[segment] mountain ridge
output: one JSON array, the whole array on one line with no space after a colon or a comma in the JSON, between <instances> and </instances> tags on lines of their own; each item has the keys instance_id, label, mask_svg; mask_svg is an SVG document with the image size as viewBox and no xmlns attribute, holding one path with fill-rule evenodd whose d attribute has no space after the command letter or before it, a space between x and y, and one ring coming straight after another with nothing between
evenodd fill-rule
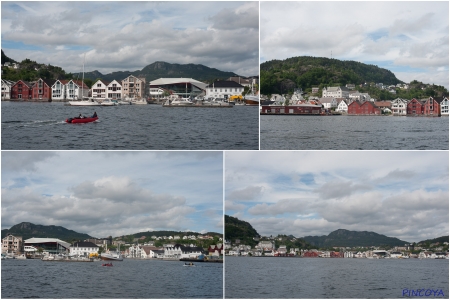
<instances>
[{"instance_id":1,"label":"mountain ridge","mask_svg":"<svg viewBox=\"0 0 450 300\"><path fill-rule=\"evenodd\" d=\"M196 64L190 63L186 64L170 63L162 61L156 61L145 66L141 70L129 71L119 71L103 74L97 70L84 72L84 78L92 81L99 79L111 82L113 80L121 80L131 75L138 77L145 77L147 83L155 79L169 77L169 78L178 77L191 78L210 83L216 80L224 80L233 76L240 76L233 72L222 71L215 68L211 68L201 64ZM64 71L62 68L48 64L42 64L26 59L19 63L20 69L3 68L3 73L2 78L9 80L16 81L21 79L27 81L33 81L39 78L50 79L81 79L83 76L82 72L78 72L72 73ZM2 65L6 62L16 62L5 54L2 49Z\"/></svg>"},{"instance_id":2,"label":"mountain ridge","mask_svg":"<svg viewBox=\"0 0 450 300\"><path fill-rule=\"evenodd\" d=\"M303 239L313 245L320 247L355 247L359 246L363 247L378 246L388 245L389 246L403 246L410 243L401 240L397 238L390 237L370 231L352 231L344 229L338 229L329 233L331 234L320 236L307 236L303 237Z\"/></svg>"}]
</instances>

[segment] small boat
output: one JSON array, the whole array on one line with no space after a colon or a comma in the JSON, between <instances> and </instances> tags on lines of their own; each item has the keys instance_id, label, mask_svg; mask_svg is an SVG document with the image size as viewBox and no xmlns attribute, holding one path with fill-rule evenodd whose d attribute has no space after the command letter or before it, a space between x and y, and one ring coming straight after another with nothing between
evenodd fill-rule
<instances>
[{"instance_id":1,"label":"small boat","mask_svg":"<svg viewBox=\"0 0 450 300\"><path fill-rule=\"evenodd\" d=\"M105 263L103 264L102 265L102 266L107 267L111 267L114 265L111 263Z\"/></svg>"},{"instance_id":2,"label":"small boat","mask_svg":"<svg viewBox=\"0 0 450 300\"><path fill-rule=\"evenodd\" d=\"M190 263L185 263L184 266L187 267L195 267L195 266L192 262Z\"/></svg>"},{"instance_id":3,"label":"small boat","mask_svg":"<svg viewBox=\"0 0 450 300\"><path fill-rule=\"evenodd\" d=\"M111 251L107 249L105 250L108 252L104 252L100 254L100 259L106 261L123 261L123 257L120 251L120 246L119 244L119 249L116 251Z\"/></svg>"},{"instance_id":4,"label":"small boat","mask_svg":"<svg viewBox=\"0 0 450 300\"><path fill-rule=\"evenodd\" d=\"M105 99L101 101L100 104L102 106L114 106L118 105L117 102L115 102L110 99Z\"/></svg>"},{"instance_id":5,"label":"small boat","mask_svg":"<svg viewBox=\"0 0 450 300\"><path fill-rule=\"evenodd\" d=\"M66 119L65 123L86 123L93 122L99 119L97 118L99 117L88 117L86 118L70 118Z\"/></svg>"}]
</instances>

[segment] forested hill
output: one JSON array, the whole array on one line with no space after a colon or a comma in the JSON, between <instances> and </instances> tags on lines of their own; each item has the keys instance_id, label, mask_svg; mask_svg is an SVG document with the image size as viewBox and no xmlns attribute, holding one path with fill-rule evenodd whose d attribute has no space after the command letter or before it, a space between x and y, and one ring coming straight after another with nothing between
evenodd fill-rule
<instances>
[{"instance_id":1,"label":"forested hill","mask_svg":"<svg viewBox=\"0 0 450 300\"><path fill-rule=\"evenodd\" d=\"M442 236L437 238L431 239L430 239L418 242L417 244L423 244L427 245L435 243L441 243L441 244L445 242L449 243L449 236Z\"/></svg>"},{"instance_id":2,"label":"forested hill","mask_svg":"<svg viewBox=\"0 0 450 300\"><path fill-rule=\"evenodd\" d=\"M102 74L97 71L89 72L85 72L84 77L92 80L101 79L110 82L113 80L122 80L130 75L138 77L145 77L147 82L161 78L175 78L173 77L182 78L192 78L201 81L206 81L211 82L216 79L220 79L224 80L233 76L237 76L235 73L222 71L199 64L173 64L165 62L155 62L146 66L142 70L130 71L120 71L107 74ZM80 76L83 74L74 74L74 76Z\"/></svg>"},{"instance_id":3,"label":"forested hill","mask_svg":"<svg viewBox=\"0 0 450 300\"><path fill-rule=\"evenodd\" d=\"M200 64L181 64L158 61L145 66L142 70L128 71L118 71L107 74L103 74L97 70L93 71L86 71L90 69L87 65L84 76L86 84L90 87L97 79L101 79L110 82L115 79L119 81L131 75L138 77L145 77L147 82L160 78L192 78L201 81L210 83L216 80L225 80L230 77L235 76L240 76L232 72L222 71L215 68L211 68ZM17 81L21 79L27 81L34 81L40 78L47 79L64 79L68 80L73 79L82 79L83 73L70 73L57 66L42 64L27 58L20 62L18 69L2 67L2 79ZM6 62L16 62L5 54L2 49L1 54L1 61L2 65Z\"/></svg>"},{"instance_id":4,"label":"forested hill","mask_svg":"<svg viewBox=\"0 0 450 300\"><path fill-rule=\"evenodd\" d=\"M23 222L13 226L9 229L5 229L1 230L1 238L3 238L9 234L16 236L21 236L23 241L24 240L34 237L37 238L55 238L60 239L67 242L71 242L75 240L83 240L91 238L88 234L80 233L65 228L60 226L50 225L49 226L43 225L36 225L32 223L27 222Z\"/></svg>"},{"instance_id":5,"label":"forested hill","mask_svg":"<svg viewBox=\"0 0 450 300\"><path fill-rule=\"evenodd\" d=\"M299 57L294 57L283 60L273 60L262 63L260 67L261 71L261 94L282 93L287 93L296 87L300 87L305 90L314 86L344 86L348 83L359 84L367 82L383 83L389 85L395 85L402 82L390 71L374 65L370 65L354 61L344 61L320 57L303 56Z\"/></svg>"},{"instance_id":6,"label":"forested hill","mask_svg":"<svg viewBox=\"0 0 450 300\"><path fill-rule=\"evenodd\" d=\"M257 243L252 239L259 236L258 232L254 229L250 223L243 221L231 216L225 215L225 239L229 241L233 241L233 242L237 239L241 240L241 244L251 245L253 246Z\"/></svg>"},{"instance_id":7,"label":"forested hill","mask_svg":"<svg viewBox=\"0 0 450 300\"><path fill-rule=\"evenodd\" d=\"M332 232L327 236L309 236L303 237L304 240L313 245L317 247L357 247L382 246L386 245L391 246L403 246L409 243L399 239L379 234L374 232L362 231L351 231L343 229L339 229Z\"/></svg>"}]
</instances>

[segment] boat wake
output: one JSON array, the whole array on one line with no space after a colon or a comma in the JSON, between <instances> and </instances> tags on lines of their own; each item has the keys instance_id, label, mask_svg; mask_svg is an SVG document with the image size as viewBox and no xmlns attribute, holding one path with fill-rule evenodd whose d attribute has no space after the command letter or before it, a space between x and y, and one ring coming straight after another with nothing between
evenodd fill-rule
<instances>
[{"instance_id":1,"label":"boat wake","mask_svg":"<svg viewBox=\"0 0 450 300\"><path fill-rule=\"evenodd\" d=\"M4 121L2 122L2 126L4 126L8 128L12 128L14 127L18 128L23 127L39 127L53 125L61 124L65 124L65 121L61 120L36 120L32 121Z\"/></svg>"}]
</instances>

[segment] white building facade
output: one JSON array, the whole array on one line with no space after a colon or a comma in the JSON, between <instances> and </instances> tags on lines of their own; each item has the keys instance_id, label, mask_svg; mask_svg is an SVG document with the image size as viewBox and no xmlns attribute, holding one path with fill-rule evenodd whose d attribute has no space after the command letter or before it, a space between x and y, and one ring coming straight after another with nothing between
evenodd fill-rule
<instances>
[{"instance_id":1,"label":"white building facade","mask_svg":"<svg viewBox=\"0 0 450 300\"><path fill-rule=\"evenodd\" d=\"M92 90L91 94L92 98L99 99L106 99L107 97L107 88L109 84L110 83L102 80L98 80L92 85L91 92Z\"/></svg>"},{"instance_id":2,"label":"white building facade","mask_svg":"<svg viewBox=\"0 0 450 300\"><path fill-rule=\"evenodd\" d=\"M407 113L407 107L408 101L404 99L398 98L395 99L391 101L391 106L392 114L395 115L406 115Z\"/></svg>"},{"instance_id":3,"label":"white building facade","mask_svg":"<svg viewBox=\"0 0 450 300\"><path fill-rule=\"evenodd\" d=\"M1 89L2 87L1 98L3 100L10 100L11 98L11 88L14 83L14 82L7 80L2 79L1 82Z\"/></svg>"},{"instance_id":4,"label":"white building facade","mask_svg":"<svg viewBox=\"0 0 450 300\"><path fill-rule=\"evenodd\" d=\"M88 256L91 254L98 254L99 247L95 244L91 242L77 242L73 244L72 244L69 249L69 255L74 256Z\"/></svg>"},{"instance_id":5,"label":"white building facade","mask_svg":"<svg viewBox=\"0 0 450 300\"><path fill-rule=\"evenodd\" d=\"M236 82L232 81L216 81L211 84L205 87L206 91L205 98L220 98L227 99L232 96L237 95L241 95L244 91L244 86Z\"/></svg>"},{"instance_id":6,"label":"white building facade","mask_svg":"<svg viewBox=\"0 0 450 300\"><path fill-rule=\"evenodd\" d=\"M326 97L343 98L348 98L349 96L349 91L346 87L340 86L338 87L331 87L323 88L322 93L322 97Z\"/></svg>"},{"instance_id":7,"label":"white building facade","mask_svg":"<svg viewBox=\"0 0 450 300\"><path fill-rule=\"evenodd\" d=\"M114 80L112 82L107 85L107 98L115 100L117 99L121 99L122 97L122 85L118 81Z\"/></svg>"}]
</instances>

